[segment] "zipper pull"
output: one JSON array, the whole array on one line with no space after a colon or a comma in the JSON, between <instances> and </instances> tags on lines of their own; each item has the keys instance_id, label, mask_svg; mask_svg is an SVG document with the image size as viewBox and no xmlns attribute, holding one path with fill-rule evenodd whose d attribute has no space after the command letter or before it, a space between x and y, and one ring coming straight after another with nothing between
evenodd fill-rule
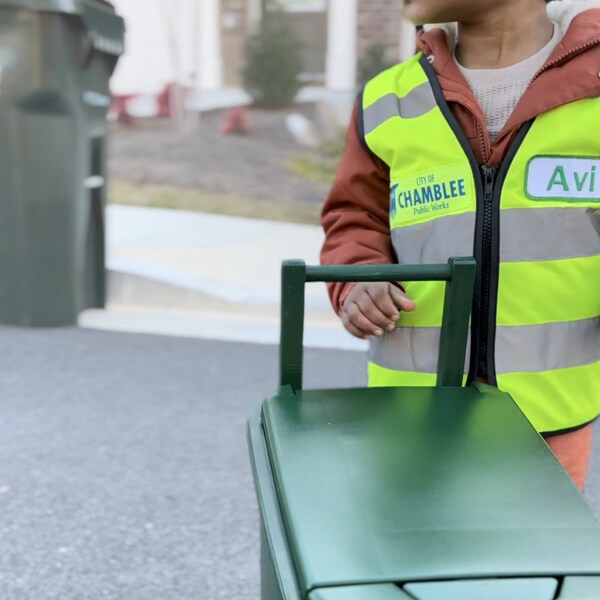
<instances>
[{"instance_id":1,"label":"zipper pull","mask_svg":"<svg viewBox=\"0 0 600 600\"><path fill-rule=\"evenodd\" d=\"M484 188L484 201L487 203L491 203L497 174L499 169L499 164L492 167L488 167L487 165L480 165L480 169Z\"/></svg>"}]
</instances>

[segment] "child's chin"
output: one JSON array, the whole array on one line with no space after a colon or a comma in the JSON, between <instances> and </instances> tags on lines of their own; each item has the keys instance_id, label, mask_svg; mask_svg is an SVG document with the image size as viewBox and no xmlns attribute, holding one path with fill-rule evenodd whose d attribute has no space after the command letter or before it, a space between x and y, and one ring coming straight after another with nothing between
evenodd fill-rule
<instances>
[{"instance_id":1,"label":"child's chin","mask_svg":"<svg viewBox=\"0 0 600 600\"><path fill-rule=\"evenodd\" d=\"M421 25L428 22L426 15L423 15L416 5L409 2L405 6L403 13L403 18L417 25Z\"/></svg>"}]
</instances>

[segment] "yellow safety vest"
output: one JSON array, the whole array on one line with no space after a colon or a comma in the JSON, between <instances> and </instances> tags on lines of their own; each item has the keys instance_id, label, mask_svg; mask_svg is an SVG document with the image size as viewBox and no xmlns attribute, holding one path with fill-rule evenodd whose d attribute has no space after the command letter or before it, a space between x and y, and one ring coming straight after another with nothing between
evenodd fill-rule
<instances>
[{"instance_id":1,"label":"yellow safety vest","mask_svg":"<svg viewBox=\"0 0 600 600\"><path fill-rule=\"evenodd\" d=\"M433 69L423 56L419 55L376 76L363 89L359 127L367 147L390 168L390 226L393 247L399 263L440 263L452 256L475 256L477 263L476 288L471 319L470 347L465 360L465 375L468 381L485 374L489 382L510 393L538 432L551 432L577 427L594 419L600 412L600 157L598 137L600 98L584 99L550 110L523 126L502 164L494 169L478 165L468 142L444 99ZM417 303L416 311L401 314L395 331L371 341L369 355L369 384L380 386L434 385L443 300L443 282L406 282L407 294Z\"/></svg>"}]
</instances>

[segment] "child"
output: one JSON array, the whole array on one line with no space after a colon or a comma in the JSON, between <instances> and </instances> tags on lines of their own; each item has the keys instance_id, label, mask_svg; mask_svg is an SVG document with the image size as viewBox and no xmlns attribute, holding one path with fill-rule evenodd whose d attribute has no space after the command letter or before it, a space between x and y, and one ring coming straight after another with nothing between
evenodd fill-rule
<instances>
[{"instance_id":1,"label":"child","mask_svg":"<svg viewBox=\"0 0 600 600\"><path fill-rule=\"evenodd\" d=\"M326 236L320 259L326 264L375 263L440 263L452 256L476 256L477 270L471 324L470 349L464 366L469 380L482 380L509 392L558 457L577 485L582 489L591 447L591 423L600 412L600 73L600 1L592 0L537 1L531 0L406 0L404 16L417 24L430 23L418 36L423 53L369 80L357 100L337 176L321 213ZM444 285L411 281L403 287L384 283L330 284L330 298L346 329L356 337L369 338L369 385L433 385Z\"/></svg>"}]
</instances>

